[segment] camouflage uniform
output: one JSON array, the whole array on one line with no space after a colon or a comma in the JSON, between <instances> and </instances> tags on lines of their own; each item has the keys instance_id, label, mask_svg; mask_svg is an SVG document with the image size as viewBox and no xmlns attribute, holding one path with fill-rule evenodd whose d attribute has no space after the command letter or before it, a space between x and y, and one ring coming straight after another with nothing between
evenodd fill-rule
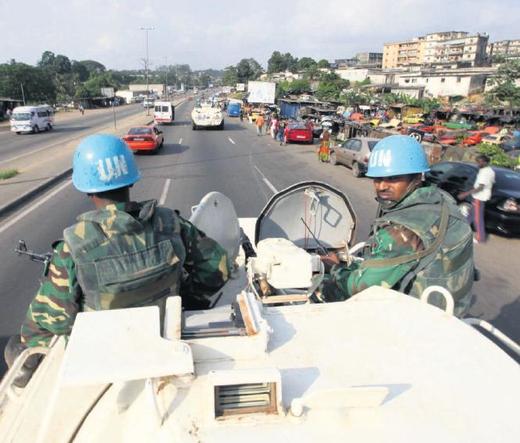
<instances>
[{"instance_id":1,"label":"camouflage uniform","mask_svg":"<svg viewBox=\"0 0 520 443\"><path fill-rule=\"evenodd\" d=\"M320 286L320 301L341 301L371 286L376 285L395 289L418 298L426 286L437 285L447 288L452 294L455 301L455 314L461 316L468 310L471 299L471 290L474 274L472 234L469 226L458 209L455 202L449 195L435 187L426 186L415 190L391 208L381 210L381 216L374 221L373 232L363 257L364 262L356 262L347 267L336 264ZM432 295L430 303L443 307L442 298Z\"/></svg>"},{"instance_id":2,"label":"camouflage uniform","mask_svg":"<svg viewBox=\"0 0 520 443\"><path fill-rule=\"evenodd\" d=\"M186 220L167 208L156 207L156 201L139 203L132 202L110 205L100 210L88 212L78 217L79 223L63 231L66 241L59 241L53 244L53 255L37 294L30 306L21 329L22 343L28 346L47 346L53 335L70 335L77 311L105 309L158 304L158 297L152 299L140 298L126 286L124 293L106 294L96 298L92 290L107 291L106 287L91 285L92 281L102 279L113 266L111 286L117 283L117 266L123 266L122 274L131 270L135 276L141 276L140 267L152 266L157 254L143 258L142 251L150 251L153 244L169 251L169 264L180 272L167 272L161 284L182 296L185 307L204 308L208 306L208 296L220 288L228 279L230 266L225 250ZM157 287L157 279L146 286L152 293ZM90 267L94 263L99 268L93 279ZM121 260L110 262L110 258L116 255L119 249L118 259L127 260L121 264ZM97 238L102 238L93 247L90 243ZM167 295L163 291L158 295L164 299ZM92 252L86 255L87 249ZM186 274L182 279L181 272ZM179 235L172 235L174 231Z\"/></svg>"}]
</instances>

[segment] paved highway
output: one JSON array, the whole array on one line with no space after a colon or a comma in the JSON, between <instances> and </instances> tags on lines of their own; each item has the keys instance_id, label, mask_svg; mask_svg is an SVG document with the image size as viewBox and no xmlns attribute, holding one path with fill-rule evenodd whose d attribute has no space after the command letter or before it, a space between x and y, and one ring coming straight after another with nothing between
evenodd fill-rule
<instances>
[{"instance_id":1,"label":"paved highway","mask_svg":"<svg viewBox=\"0 0 520 443\"><path fill-rule=\"evenodd\" d=\"M239 217L255 217L276 189L280 190L296 182L307 180L325 181L346 192L358 216L358 240L365 239L376 209L370 179L355 179L347 168L318 163L313 146L303 145L280 146L267 136L258 137L251 125L227 117L225 130L192 131L189 116L192 101L178 107L176 124L164 128L165 146L157 156L139 155L137 159L144 177L132 190L133 198L139 200L152 198L161 199L166 205L179 209L184 216L189 217L191 206L195 204L208 192L215 190L222 192L233 200ZM68 180L0 224L0 258L2 265L0 272L0 344L2 348L8 336L15 333L37 288L41 267L11 252L18 239L25 239L30 247L38 251L47 251L52 241L60 237L63 228L73 223L76 215L91 208L87 197L75 191ZM472 314L488 319L516 340L520 340L520 291L517 285L517 273L520 266L518 255L520 240L510 240L493 236L489 244L476 247L477 262L482 272L482 281L474 287L477 300Z\"/></svg>"},{"instance_id":2,"label":"paved highway","mask_svg":"<svg viewBox=\"0 0 520 443\"><path fill-rule=\"evenodd\" d=\"M91 130L95 127L104 126L113 122L113 111L102 109L97 110L87 110L82 117L77 110L73 116L67 113L62 116L57 114L55 127L52 131L33 134L22 134L18 135L7 130L0 131L0 162L4 162L25 153L38 150L48 146L54 145L76 137ZM141 104L133 104L115 108L116 120L138 114L144 112Z\"/></svg>"}]
</instances>

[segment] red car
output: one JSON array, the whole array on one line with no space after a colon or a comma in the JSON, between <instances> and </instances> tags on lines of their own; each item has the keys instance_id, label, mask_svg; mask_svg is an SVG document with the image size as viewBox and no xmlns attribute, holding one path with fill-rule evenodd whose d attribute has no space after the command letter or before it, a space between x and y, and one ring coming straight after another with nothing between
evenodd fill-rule
<instances>
[{"instance_id":1,"label":"red car","mask_svg":"<svg viewBox=\"0 0 520 443\"><path fill-rule=\"evenodd\" d=\"M485 133L487 132L479 131L471 131L468 133L468 137L464 138L462 142L463 145L468 146L473 146L478 144L482 142L484 136L489 134Z\"/></svg>"},{"instance_id":2,"label":"red car","mask_svg":"<svg viewBox=\"0 0 520 443\"><path fill-rule=\"evenodd\" d=\"M143 126L141 127L134 127L129 129L128 134L123 137L123 139L133 151L147 151L155 153L163 146L164 140L163 132L154 126Z\"/></svg>"},{"instance_id":3,"label":"red car","mask_svg":"<svg viewBox=\"0 0 520 443\"><path fill-rule=\"evenodd\" d=\"M306 124L302 122L289 122L287 130L287 142L303 142L311 144L313 143L313 133L311 124Z\"/></svg>"}]
</instances>

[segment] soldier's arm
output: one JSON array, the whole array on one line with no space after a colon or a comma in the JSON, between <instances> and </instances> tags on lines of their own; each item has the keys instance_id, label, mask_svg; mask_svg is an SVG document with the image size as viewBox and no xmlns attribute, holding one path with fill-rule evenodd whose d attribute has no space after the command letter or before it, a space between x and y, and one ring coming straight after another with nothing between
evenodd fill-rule
<instances>
[{"instance_id":1,"label":"soldier's arm","mask_svg":"<svg viewBox=\"0 0 520 443\"><path fill-rule=\"evenodd\" d=\"M201 231L188 221L179 217L181 224L181 234L186 250L186 258L184 267L188 274L187 279L182 282L181 289L181 296L185 295L203 301L205 295L210 295L223 286L229 278L230 271L229 262L226 251L214 240L208 237Z\"/></svg>"},{"instance_id":2,"label":"soldier's arm","mask_svg":"<svg viewBox=\"0 0 520 443\"><path fill-rule=\"evenodd\" d=\"M21 341L27 346L47 346L54 335L69 335L76 315L78 311L80 296L80 291L76 276L75 266L65 242L60 242L55 245L52 257L39 289L29 308L21 328Z\"/></svg>"},{"instance_id":3,"label":"soldier's arm","mask_svg":"<svg viewBox=\"0 0 520 443\"><path fill-rule=\"evenodd\" d=\"M392 289L413 267L415 262L411 261L397 266L361 267L359 263L355 263L349 267L338 265L333 268L330 275L323 282L320 287L321 298L325 301L341 301L371 286L381 286ZM364 257L365 260L379 260L410 255L425 248L418 236L409 230L399 225L389 225L377 231L373 239L373 245Z\"/></svg>"}]
</instances>

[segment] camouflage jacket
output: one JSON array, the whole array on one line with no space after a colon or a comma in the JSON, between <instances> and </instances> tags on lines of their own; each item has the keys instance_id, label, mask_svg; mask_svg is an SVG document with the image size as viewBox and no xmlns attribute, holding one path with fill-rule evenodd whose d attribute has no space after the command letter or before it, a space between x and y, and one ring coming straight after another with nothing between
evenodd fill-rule
<instances>
[{"instance_id":1,"label":"camouflage jacket","mask_svg":"<svg viewBox=\"0 0 520 443\"><path fill-rule=\"evenodd\" d=\"M63 240L53 243L53 255L50 263L46 270L38 292L30 305L21 329L22 342L28 346L47 346L53 335L70 335L76 313L85 310L85 297L78 281L77 269L68 245ZM178 216L180 224L180 235L186 254L183 266L186 276L181 283L179 292L183 300L191 301L194 308L204 300L206 295L211 294L223 286L229 276L229 265L226 251L213 240L207 237L188 221ZM116 213L121 210L136 217L143 204L130 202L125 204L110 205L103 209ZM112 220L113 226L117 226L116 221Z\"/></svg>"},{"instance_id":2,"label":"camouflage jacket","mask_svg":"<svg viewBox=\"0 0 520 443\"><path fill-rule=\"evenodd\" d=\"M380 217L374 222L373 232L364 255L364 262L354 264L349 267L335 266L321 285L321 297L323 301L337 301L344 300L370 286L377 285L398 290L418 298L426 286L439 285L449 290L455 300L455 315L461 316L468 310L471 299L471 291L474 275L472 235L470 227L458 209L454 200L442 190L432 186L424 186L414 191L393 207L382 210ZM444 302L437 294L430 298L430 303L443 308Z\"/></svg>"}]
</instances>

